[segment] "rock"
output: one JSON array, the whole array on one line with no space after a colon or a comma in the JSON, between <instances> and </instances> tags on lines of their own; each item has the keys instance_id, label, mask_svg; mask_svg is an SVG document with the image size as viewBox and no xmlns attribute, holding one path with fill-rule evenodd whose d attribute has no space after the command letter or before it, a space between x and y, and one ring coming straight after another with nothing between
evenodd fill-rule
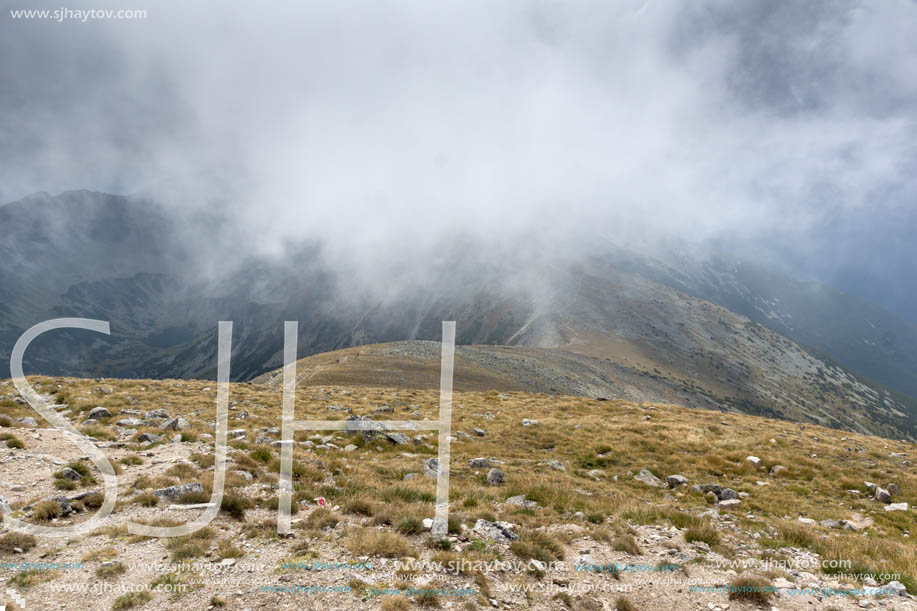
<instances>
[{"instance_id":1,"label":"rock","mask_svg":"<svg viewBox=\"0 0 917 611\"><path fill-rule=\"evenodd\" d=\"M253 474L251 472L243 470L235 470L231 472L239 476L246 480L253 480L254 478Z\"/></svg>"},{"instance_id":2,"label":"rock","mask_svg":"<svg viewBox=\"0 0 917 611\"><path fill-rule=\"evenodd\" d=\"M422 525L425 531L426 530L432 530L433 524L433 519L429 518L426 518L422 520Z\"/></svg>"},{"instance_id":3,"label":"rock","mask_svg":"<svg viewBox=\"0 0 917 611\"><path fill-rule=\"evenodd\" d=\"M525 495L519 495L508 498L505 502L509 505L521 506L527 509L533 509L537 507L537 502L528 500L526 500Z\"/></svg>"},{"instance_id":4,"label":"rock","mask_svg":"<svg viewBox=\"0 0 917 611\"><path fill-rule=\"evenodd\" d=\"M70 500L66 497L60 496L53 497L43 500L49 500L55 502L59 505L61 512L60 516L65 517L73 513L76 511L70 503Z\"/></svg>"},{"instance_id":5,"label":"rock","mask_svg":"<svg viewBox=\"0 0 917 611\"><path fill-rule=\"evenodd\" d=\"M420 475L417 473L406 473L403 477L404 482L405 481L409 481L417 478Z\"/></svg>"},{"instance_id":6,"label":"rock","mask_svg":"<svg viewBox=\"0 0 917 611\"><path fill-rule=\"evenodd\" d=\"M908 503L903 502L901 503L895 503L886 505L883 509L887 512L896 511L908 511Z\"/></svg>"},{"instance_id":7,"label":"rock","mask_svg":"<svg viewBox=\"0 0 917 611\"><path fill-rule=\"evenodd\" d=\"M799 517L798 520L799 523L812 526L816 525L816 521L814 519L803 517Z\"/></svg>"},{"instance_id":8,"label":"rock","mask_svg":"<svg viewBox=\"0 0 917 611\"><path fill-rule=\"evenodd\" d=\"M890 493L885 489L877 486L875 493L875 498L879 501L885 503L891 503L892 498Z\"/></svg>"},{"instance_id":9,"label":"rock","mask_svg":"<svg viewBox=\"0 0 917 611\"><path fill-rule=\"evenodd\" d=\"M348 452L352 452L358 450L358 446L357 446L353 444L349 444L344 447L344 451Z\"/></svg>"},{"instance_id":10,"label":"rock","mask_svg":"<svg viewBox=\"0 0 917 611\"><path fill-rule=\"evenodd\" d=\"M795 588L795 584L783 577L779 577L774 580L772 585L777 588L784 589Z\"/></svg>"},{"instance_id":11,"label":"rock","mask_svg":"<svg viewBox=\"0 0 917 611\"><path fill-rule=\"evenodd\" d=\"M188 429L190 427L190 423L183 418L179 417L170 420L163 424L160 428L163 430L171 430L176 431Z\"/></svg>"},{"instance_id":12,"label":"rock","mask_svg":"<svg viewBox=\"0 0 917 611\"><path fill-rule=\"evenodd\" d=\"M873 518L865 517L857 513L853 513L850 519L840 521L839 524L846 530L861 531L873 525Z\"/></svg>"},{"instance_id":13,"label":"rock","mask_svg":"<svg viewBox=\"0 0 917 611\"><path fill-rule=\"evenodd\" d=\"M688 480L685 476L679 475L671 475L666 478L666 481L670 488L675 488L687 484Z\"/></svg>"},{"instance_id":14,"label":"rock","mask_svg":"<svg viewBox=\"0 0 917 611\"><path fill-rule=\"evenodd\" d=\"M566 468L560 460L555 460L547 460L537 463L541 466L545 466L552 470L566 472Z\"/></svg>"},{"instance_id":15,"label":"rock","mask_svg":"<svg viewBox=\"0 0 917 611\"><path fill-rule=\"evenodd\" d=\"M484 430L479 428L474 428L472 432L476 436L482 437L486 434Z\"/></svg>"},{"instance_id":16,"label":"rock","mask_svg":"<svg viewBox=\"0 0 917 611\"><path fill-rule=\"evenodd\" d=\"M770 476L777 477L788 470L786 467L782 465L774 465L770 470Z\"/></svg>"},{"instance_id":17,"label":"rock","mask_svg":"<svg viewBox=\"0 0 917 611\"><path fill-rule=\"evenodd\" d=\"M728 508L736 507L741 504L742 501L738 499L726 499L728 500L720 501L718 505L719 507Z\"/></svg>"},{"instance_id":18,"label":"rock","mask_svg":"<svg viewBox=\"0 0 917 611\"><path fill-rule=\"evenodd\" d=\"M3 496L0 496L0 513L8 513L12 512L12 509L7 498Z\"/></svg>"},{"instance_id":19,"label":"rock","mask_svg":"<svg viewBox=\"0 0 917 611\"><path fill-rule=\"evenodd\" d=\"M762 462L761 459L755 456L748 456L746 459L747 462L751 464L756 468L760 468L762 466Z\"/></svg>"},{"instance_id":20,"label":"rock","mask_svg":"<svg viewBox=\"0 0 917 611\"><path fill-rule=\"evenodd\" d=\"M145 433L138 436L138 441L142 443L156 443L160 441L161 437L157 435L149 433Z\"/></svg>"},{"instance_id":21,"label":"rock","mask_svg":"<svg viewBox=\"0 0 917 611\"><path fill-rule=\"evenodd\" d=\"M732 500L738 499L738 494L735 490L727 488L723 488L717 495L717 499L721 501Z\"/></svg>"},{"instance_id":22,"label":"rock","mask_svg":"<svg viewBox=\"0 0 917 611\"><path fill-rule=\"evenodd\" d=\"M891 591L891 595L901 597L906 596L907 592L907 588L901 583L897 581L893 581L883 585L884 589Z\"/></svg>"},{"instance_id":23,"label":"rock","mask_svg":"<svg viewBox=\"0 0 917 611\"><path fill-rule=\"evenodd\" d=\"M90 410L87 416L87 419L94 420L111 417L110 411L104 407L99 406L94 408Z\"/></svg>"},{"instance_id":24,"label":"rock","mask_svg":"<svg viewBox=\"0 0 917 611\"><path fill-rule=\"evenodd\" d=\"M229 436L233 439L238 439L246 437L247 433L245 429L237 429L229 431Z\"/></svg>"},{"instance_id":25,"label":"rock","mask_svg":"<svg viewBox=\"0 0 917 611\"><path fill-rule=\"evenodd\" d=\"M866 481L865 483L864 481L864 487L871 493L875 493L877 488L878 488L877 484L870 482Z\"/></svg>"},{"instance_id":26,"label":"rock","mask_svg":"<svg viewBox=\"0 0 917 611\"><path fill-rule=\"evenodd\" d=\"M397 445L406 445L411 443L411 438L405 434L398 432L392 433L386 433L385 436L387 440Z\"/></svg>"},{"instance_id":27,"label":"rock","mask_svg":"<svg viewBox=\"0 0 917 611\"><path fill-rule=\"evenodd\" d=\"M838 527L838 523L833 520L828 519L820 521L819 524L821 527L828 528L836 528Z\"/></svg>"},{"instance_id":28,"label":"rock","mask_svg":"<svg viewBox=\"0 0 917 611\"><path fill-rule=\"evenodd\" d=\"M147 413L147 419L170 419L170 415L167 410L163 409L155 409Z\"/></svg>"},{"instance_id":29,"label":"rock","mask_svg":"<svg viewBox=\"0 0 917 611\"><path fill-rule=\"evenodd\" d=\"M502 484L504 480L504 474L501 470L493 468L489 471L487 475L486 480L488 485L497 486Z\"/></svg>"},{"instance_id":30,"label":"rock","mask_svg":"<svg viewBox=\"0 0 917 611\"><path fill-rule=\"evenodd\" d=\"M606 477L606 475L602 470L598 469L592 469L587 472L588 475L597 481L601 479Z\"/></svg>"},{"instance_id":31,"label":"rock","mask_svg":"<svg viewBox=\"0 0 917 611\"><path fill-rule=\"evenodd\" d=\"M145 421L137 418L124 418L126 419L119 420L116 424L121 427L128 428L134 428L146 425L145 424Z\"/></svg>"},{"instance_id":32,"label":"rock","mask_svg":"<svg viewBox=\"0 0 917 611\"><path fill-rule=\"evenodd\" d=\"M129 428L125 429L121 429L118 433L119 438L131 437L137 433L137 429L133 428Z\"/></svg>"},{"instance_id":33,"label":"rock","mask_svg":"<svg viewBox=\"0 0 917 611\"><path fill-rule=\"evenodd\" d=\"M525 418L523 419L522 420L522 426L526 427L531 426L538 425L540 421L536 420L532 420Z\"/></svg>"},{"instance_id":34,"label":"rock","mask_svg":"<svg viewBox=\"0 0 917 611\"><path fill-rule=\"evenodd\" d=\"M634 476L634 479L652 487L658 487L662 486L663 482L648 470L644 468L638 474Z\"/></svg>"},{"instance_id":35,"label":"rock","mask_svg":"<svg viewBox=\"0 0 917 611\"><path fill-rule=\"evenodd\" d=\"M27 428L33 428L37 427L37 423L35 419L31 417L23 417L25 418L20 418L15 421L21 424Z\"/></svg>"},{"instance_id":36,"label":"rock","mask_svg":"<svg viewBox=\"0 0 917 611\"><path fill-rule=\"evenodd\" d=\"M187 483L156 490L153 491L153 494L158 497L169 500L176 500L184 494L196 492L203 492L203 489L200 483L195 482L193 483Z\"/></svg>"},{"instance_id":37,"label":"rock","mask_svg":"<svg viewBox=\"0 0 917 611\"><path fill-rule=\"evenodd\" d=\"M517 539L518 537L513 531L514 525L506 522L490 522L479 518L472 529L472 532L490 540L501 542L509 542Z\"/></svg>"},{"instance_id":38,"label":"rock","mask_svg":"<svg viewBox=\"0 0 917 611\"><path fill-rule=\"evenodd\" d=\"M438 477L439 473L439 462L437 458L431 458L424 461L424 476L427 477L434 478Z\"/></svg>"},{"instance_id":39,"label":"rock","mask_svg":"<svg viewBox=\"0 0 917 611\"><path fill-rule=\"evenodd\" d=\"M889 493L892 496L896 496L899 494L898 487L895 483L890 483L886 485L886 489Z\"/></svg>"},{"instance_id":40,"label":"rock","mask_svg":"<svg viewBox=\"0 0 917 611\"><path fill-rule=\"evenodd\" d=\"M490 468L491 464L488 458L480 457L482 458L474 458L469 461L469 468Z\"/></svg>"},{"instance_id":41,"label":"rock","mask_svg":"<svg viewBox=\"0 0 917 611\"><path fill-rule=\"evenodd\" d=\"M73 481L79 481L83 478L78 472L73 469L68 467L64 467L64 468L60 470L59 474L62 479Z\"/></svg>"}]
</instances>

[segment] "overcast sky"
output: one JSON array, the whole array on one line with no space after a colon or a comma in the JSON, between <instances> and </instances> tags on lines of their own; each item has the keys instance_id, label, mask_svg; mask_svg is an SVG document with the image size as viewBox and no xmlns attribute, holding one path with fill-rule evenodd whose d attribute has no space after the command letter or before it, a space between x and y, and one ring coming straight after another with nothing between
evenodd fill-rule
<instances>
[{"instance_id":1,"label":"overcast sky","mask_svg":"<svg viewBox=\"0 0 917 611\"><path fill-rule=\"evenodd\" d=\"M221 3L153 2L67 2L69 9L132 9L148 11L145 20L13 20L9 9L59 9L33 2L0 0L0 203L32 193L84 188L119 193L146 192L185 210L223 203L259 249L273 249L284 240L321 236L335 255L360 262L425 253L446 235L462 232L503 247L533 243L548 251L578 251L607 239L635 244L676 240L719 245L801 275L814 275L908 313L917 290L912 232L917 226L917 5L913 2L789 2L427 1Z\"/></svg>"}]
</instances>

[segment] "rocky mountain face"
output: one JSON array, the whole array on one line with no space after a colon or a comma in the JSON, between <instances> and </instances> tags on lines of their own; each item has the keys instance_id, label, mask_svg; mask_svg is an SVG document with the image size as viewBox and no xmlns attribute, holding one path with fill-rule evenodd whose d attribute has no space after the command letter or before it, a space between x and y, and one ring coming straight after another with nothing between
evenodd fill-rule
<instances>
[{"instance_id":1,"label":"rocky mountain face","mask_svg":"<svg viewBox=\"0 0 917 611\"><path fill-rule=\"evenodd\" d=\"M416 284L402 283L384 292L355 290L334 270L320 263L320 245L305 245L282 262L251 258L218 275L202 272L199 243L224 238L212 225L189 225L146 201L86 192L68 192L56 197L37 195L0 208L0 256L9 263L0 270L0 359L6 362L17 338L30 326L55 317L82 317L111 321L111 337L80 331L56 331L36 340L28 352L25 370L57 375L156 378L214 377L218 320L234 320L233 379L245 381L282 365L283 320L299 320L301 356L377 343L439 339L441 320L457 320L460 355L518 390L664 401L806 421L870 433L917 436L915 406L907 396L890 393L872 379L910 395L917 395L904 373L915 370L917 332L891 314L823 287L805 285L746 266L690 261L674 266L646 258L619 254L536 270L537 282L508 284L516 269L447 269ZM399 360L421 357L396 353Z\"/></svg>"}]
</instances>

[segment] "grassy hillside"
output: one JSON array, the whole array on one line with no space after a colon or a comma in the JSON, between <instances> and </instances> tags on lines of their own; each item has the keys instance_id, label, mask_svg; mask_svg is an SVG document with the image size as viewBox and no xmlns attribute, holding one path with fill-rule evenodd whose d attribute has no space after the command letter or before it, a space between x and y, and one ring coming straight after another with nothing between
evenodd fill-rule
<instances>
[{"instance_id":1,"label":"grassy hillside","mask_svg":"<svg viewBox=\"0 0 917 611\"><path fill-rule=\"evenodd\" d=\"M28 540L9 533L0 539L4 561L83 562L81 570L3 572L29 599L64 604L69 608L200 608L227 603L232 608L302 608L303 604L342 608L404 608L426 605L486 608L492 605L587 608L591 599L611 608L666 609L731 604L730 609L754 608L754 601L643 583L635 574L585 575L571 566L585 558L601 564L678 564L682 573L723 585L751 577L766 583L818 584L822 587L853 585L894 572L912 594L917 593L917 548L913 544L917 479L913 472L914 444L750 416L689 409L668 405L491 391L455 393L453 419L450 536L445 540L433 539L421 521L432 517L435 479L424 477L424 461L436 455L435 434L400 445L383 437L364 439L360 434L323 432L299 436L295 454L295 538L279 539L276 532L278 449L269 443L279 437L281 393L265 384L232 384L229 429L234 430L223 510L204 532L174 540L128 536L124 524L128 519L163 524L189 520L202 510L177 510L181 504L207 502L212 482L215 384L201 381L87 380L36 377L30 381L80 428L96 438L121 471L119 505L102 532L69 540ZM4 445L0 452L0 471L14 515L39 524L54 520L58 502L45 499L100 489L101 477L56 430L26 428L16 419L37 415L16 401L11 382L0 382ZM437 419L437 391L362 387L302 386L298 391L297 419L345 419L351 412L376 419ZM351 591L293 596L251 584L196 583L186 574L131 567L135 562L172 559L229 567L233 563L264 564L256 575L275 585L337 584ZM54 585L91 583L101 579L117 584L171 580L189 585L187 593L119 598L112 592L83 603L51 589ZM431 560L565 560L566 567L501 571L395 571L392 558ZM741 561L813 558L850 561L848 568L818 570L742 569ZM375 594L376 588L408 584L474 588L475 596L427 598ZM374 570L304 572L282 567L283 562L359 561L374 562ZM893 501L909 503L908 510L890 512L864 487L864 481L899 487ZM510 522L518 540L496 541L474 530L478 520ZM690 490L693 484L714 484L736 491L739 503L721 502ZM596 592L583 596L572 587L585 581L633 586L627 594ZM201 483L202 490L171 501L151 492L181 483ZM659 477L684 475L687 486L653 486L634 478L644 469ZM162 431L152 409L187 419L188 429ZM84 520L99 498L83 495L83 511L55 518L58 525ZM816 597L780 595L779 609L810 608ZM516 585L540 585L570 590L547 596L508 590ZM857 597L827 597L822 607L855 608ZM60 477L65 461L84 473L76 482ZM126 417L145 420L131 433L115 424ZM97 405L112 415L89 423L85 417ZM504 472L502 485L487 482L491 467ZM907 597L896 597L892 608L911 608ZM487 457L490 467L471 467L470 459ZM152 443L139 442L144 432L161 437ZM741 562L733 568L718 566L730 559ZM327 507L316 507L316 497L327 498ZM747 457L762 459L756 468Z\"/></svg>"}]
</instances>

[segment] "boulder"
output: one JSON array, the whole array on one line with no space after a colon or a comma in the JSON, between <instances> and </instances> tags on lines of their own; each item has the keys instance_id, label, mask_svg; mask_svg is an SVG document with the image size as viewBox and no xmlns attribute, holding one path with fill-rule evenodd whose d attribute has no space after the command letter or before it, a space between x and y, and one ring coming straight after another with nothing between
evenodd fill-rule
<instances>
[{"instance_id":1,"label":"boulder","mask_svg":"<svg viewBox=\"0 0 917 611\"><path fill-rule=\"evenodd\" d=\"M78 472L73 469L69 467L65 467L59 471L59 476L63 479L71 481L79 481L83 478Z\"/></svg>"},{"instance_id":2,"label":"boulder","mask_svg":"<svg viewBox=\"0 0 917 611\"><path fill-rule=\"evenodd\" d=\"M134 418L124 418L126 419L119 420L116 424L121 427L128 428L134 428L142 426L146 424L142 419Z\"/></svg>"},{"instance_id":3,"label":"boulder","mask_svg":"<svg viewBox=\"0 0 917 611\"><path fill-rule=\"evenodd\" d=\"M488 458L482 457L469 460L469 468L490 468L491 464Z\"/></svg>"},{"instance_id":4,"label":"boulder","mask_svg":"<svg viewBox=\"0 0 917 611\"><path fill-rule=\"evenodd\" d=\"M880 487L877 487L875 491L875 498L879 501L885 503L891 503L892 497L888 490Z\"/></svg>"},{"instance_id":5,"label":"boulder","mask_svg":"<svg viewBox=\"0 0 917 611\"><path fill-rule=\"evenodd\" d=\"M666 481L670 488L675 488L687 484L688 480L685 476L679 475L671 475L666 478Z\"/></svg>"},{"instance_id":6,"label":"boulder","mask_svg":"<svg viewBox=\"0 0 917 611\"><path fill-rule=\"evenodd\" d=\"M735 490L727 488L723 488L717 495L718 500L722 501L739 499L738 494Z\"/></svg>"},{"instance_id":7,"label":"boulder","mask_svg":"<svg viewBox=\"0 0 917 611\"><path fill-rule=\"evenodd\" d=\"M558 460L551 459L553 460L547 460L537 463L541 466L545 466L552 470L566 472L566 468L563 463Z\"/></svg>"},{"instance_id":8,"label":"boulder","mask_svg":"<svg viewBox=\"0 0 917 611\"><path fill-rule=\"evenodd\" d=\"M166 488L154 490L153 493L156 496L164 499L173 501L178 499L184 494L204 491L200 483L194 482L171 486Z\"/></svg>"},{"instance_id":9,"label":"boulder","mask_svg":"<svg viewBox=\"0 0 917 611\"><path fill-rule=\"evenodd\" d=\"M506 543L518 539L518 537L513 531L515 525L505 522L492 522L482 519L478 519L472 529L472 532L486 539Z\"/></svg>"},{"instance_id":10,"label":"boulder","mask_svg":"<svg viewBox=\"0 0 917 611\"><path fill-rule=\"evenodd\" d=\"M501 470L493 468L489 471L487 475L486 480L488 485L497 486L502 484L504 480L504 474Z\"/></svg>"},{"instance_id":11,"label":"boulder","mask_svg":"<svg viewBox=\"0 0 917 611\"><path fill-rule=\"evenodd\" d=\"M659 487L663 485L663 482L649 471L644 468L638 474L634 476L634 479L652 487Z\"/></svg>"},{"instance_id":12,"label":"boulder","mask_svg":"<svg viewBox=\"0 0 917 611\"><path fill-rule=\"evenodd\" d=\"M90 410L86 419L95 420L112 417L110 411L104 407L99 406L94 408Z\"/></svg>"},{"instance_id":13,"label":"boulder","mask_svg":"<svg viewBox=\"0 0 917 611\"><path fill-rule=\"evenodd\" d=\"M163 430L171 430L176 431L188 429L190 427L190 423L183 418L179 417L170 420L163 424L160 428Z\"/></svg>"}]
</instances>

